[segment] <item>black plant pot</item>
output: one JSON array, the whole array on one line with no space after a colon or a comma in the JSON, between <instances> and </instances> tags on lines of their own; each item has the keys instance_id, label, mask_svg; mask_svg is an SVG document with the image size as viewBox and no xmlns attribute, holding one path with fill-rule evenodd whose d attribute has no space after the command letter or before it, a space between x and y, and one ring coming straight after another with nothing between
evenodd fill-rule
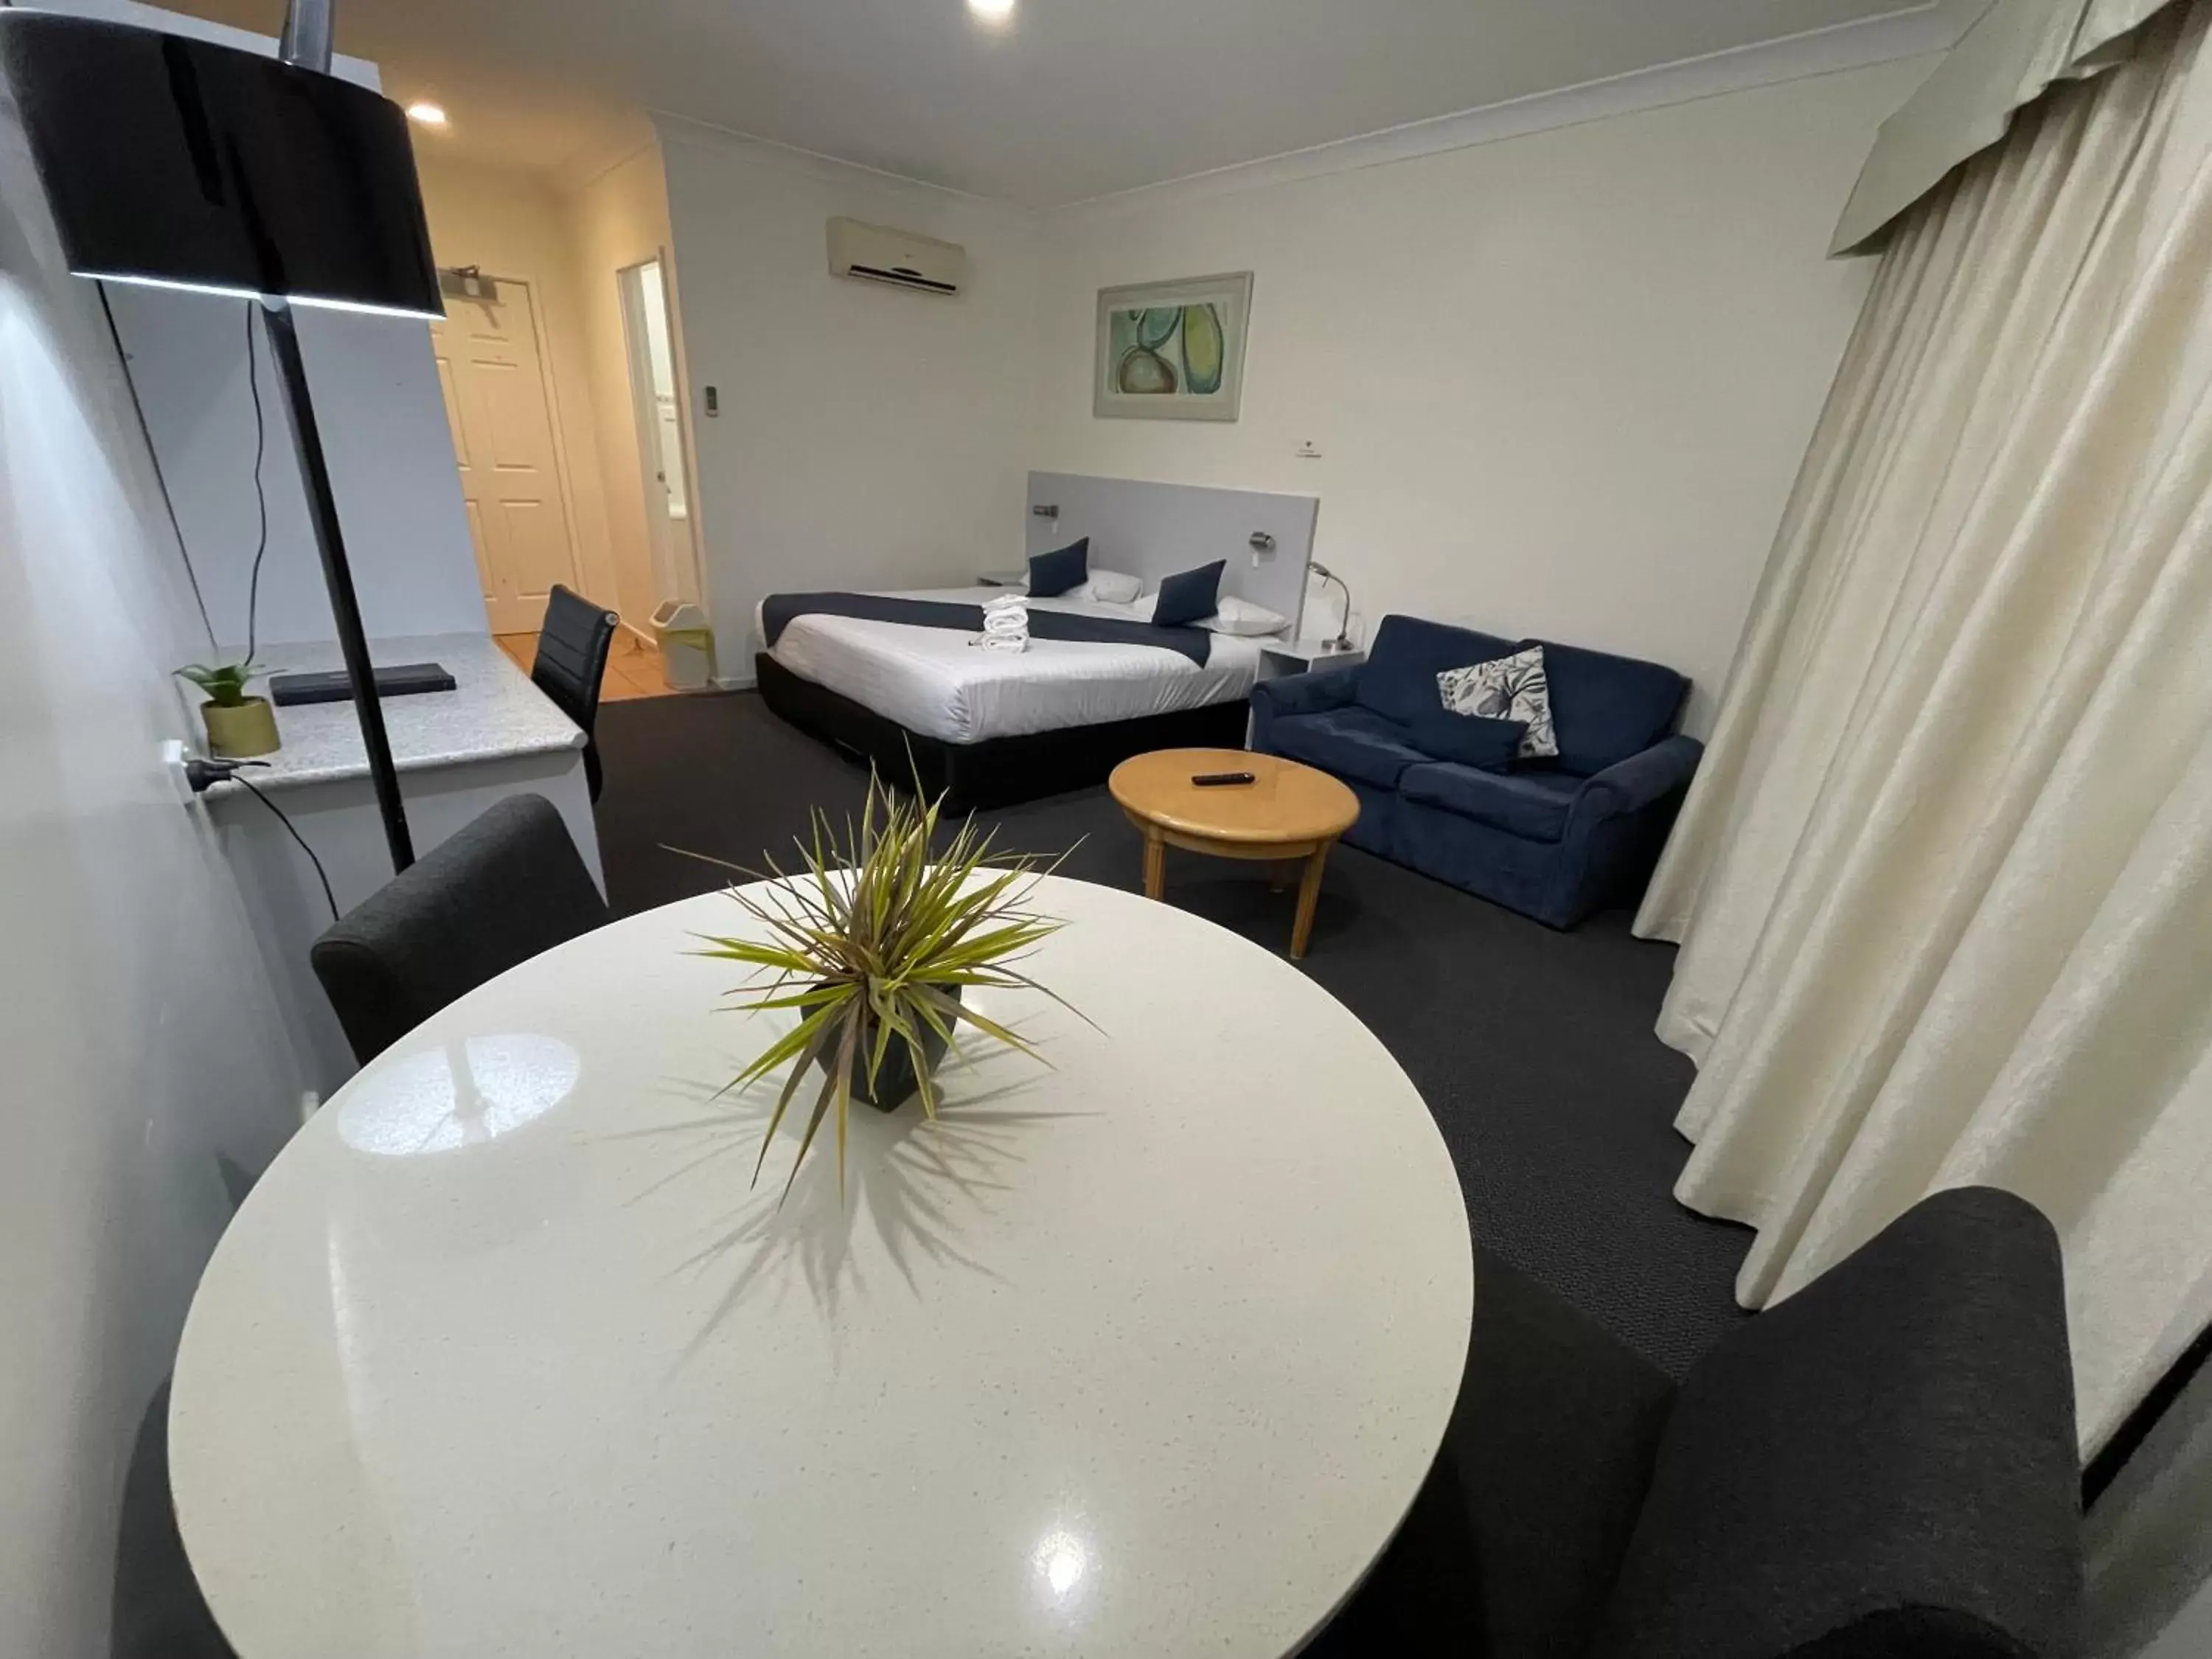
<instances>
[{"instance_id":1,"label":"black plant pot","mask_svg":"<svg viewBox=\"0 0 2212 1659\"><path fill-rule=\"evenodd\" d=\"M904 1039L894 1035L884 1053L872 1089L869 1086L867 1060L876 1037L876 1022L871 1017L863 1020L850 1069L851 1098L888 1113L896 1110L918 1095L920 1085L914 1066L912 1049ZM924 1051L928 1072L933 1077L948 1044L933 1028L924 1027ZM827 1048L816 1061L827 1075L836 1062L835 1051ZM960 1001L963 987L956 985L938 988L956 1002Z\"/></svg>"}]
</instances>

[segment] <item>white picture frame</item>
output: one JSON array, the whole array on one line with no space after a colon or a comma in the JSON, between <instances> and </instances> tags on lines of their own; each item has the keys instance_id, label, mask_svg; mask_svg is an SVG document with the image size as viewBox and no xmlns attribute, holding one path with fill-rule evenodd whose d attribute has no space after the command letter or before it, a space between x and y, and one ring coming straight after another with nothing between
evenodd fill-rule
<instances>
[{"instance_id":1,"label":"white picture frame","mask_svg":"<svg viewBox=\"0 0 2212 1659\"><path fill-rule=\"evenodd\" d=\"M1236 422L1239 417L1254 273L1246 270L1099 289L1095 319L1094 416L1098 417Z\"/></svg>"}]
</instances>

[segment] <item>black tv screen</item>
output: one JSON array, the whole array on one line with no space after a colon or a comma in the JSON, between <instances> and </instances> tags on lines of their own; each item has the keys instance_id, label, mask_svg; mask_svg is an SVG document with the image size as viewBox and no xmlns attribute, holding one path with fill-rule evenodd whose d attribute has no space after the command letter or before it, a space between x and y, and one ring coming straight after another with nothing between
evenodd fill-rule
<instances>
[{"instance_id":1,"label":"black tv screen","mask_svg":"<svg viewBox=\"0 0 2212 1659\"><path fill-rule=\"evenodd\" d=\"M248 52L130 26L12 8L0 9L0 52L72 271L87 275L432 315L443 314L404 114L396 105L361 86Z\"/></svg>"}]
</instances>

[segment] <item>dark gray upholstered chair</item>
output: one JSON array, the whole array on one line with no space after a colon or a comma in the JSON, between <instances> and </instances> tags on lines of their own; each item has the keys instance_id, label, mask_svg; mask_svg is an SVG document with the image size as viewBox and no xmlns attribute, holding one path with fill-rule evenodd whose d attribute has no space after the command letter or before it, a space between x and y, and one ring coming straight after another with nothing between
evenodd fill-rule
<instances>
[{"instance_id":1,"label":"dark gray upholstered chair","mask_svg":"<svg viewBox=\"0 0 2212 1659\"><path fill-rule=\"evenodd\" d=\"M2073 1652L2081 1584L2078 1454L2059 1250L2050 1224L2025 1201L1978 1188L1932 1196L1817 1281L1724 1337L1679 1386L1505 1263L1478 1254L1473 1334L1462 1395L1437 1463L1396 1540L1340 1617L1307 1650L1320 1659L1427 1655L1485 1659L2064 1659Z\"/></svg>"},{"instance_id":2,"label":"dark gray upholstered chair","mask_svg":"<svg viewBox=\"0 0 2212 1659\"><path fill-rule=\"evenodd\" d=\"M365 1063L435 1012L512 966L607 922L611 914L556 809L542 797L523 793L503 800L443 842L329 928L311 949L312 963L358 1059Z\"/></svg>"},{"instance_id":3,"label":"dark gray upholstered chair","mask_svg":"<svg viewBox=\"0 0 2212 1659\"><path fill-rule=\"evenodd\" d=\"M551 590L533 661L531 678L586 734L585 762L591 798L596 801L601 793L602 772L595 737L596 717L611 642L619 621L618 615L556 583Z\"/></svg>"}]
</instances>

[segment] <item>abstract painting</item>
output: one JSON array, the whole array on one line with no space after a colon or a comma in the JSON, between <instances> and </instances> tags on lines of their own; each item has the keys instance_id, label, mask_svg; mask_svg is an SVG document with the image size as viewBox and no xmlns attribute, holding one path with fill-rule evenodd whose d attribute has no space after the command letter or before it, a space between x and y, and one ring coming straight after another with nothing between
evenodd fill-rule
<instances>
[{"instance_id":1,"label":"abstract painting","mask_svg":"<svg viewBox=\"0 0 2212 1659\"><path fill-rule=\"evenodd\" d=\"M1238 417L1253 274L1242 272L1107 289L1098 292L1094 409L1097 416L1236 421Z\"/></svg>"}]
</instances>

